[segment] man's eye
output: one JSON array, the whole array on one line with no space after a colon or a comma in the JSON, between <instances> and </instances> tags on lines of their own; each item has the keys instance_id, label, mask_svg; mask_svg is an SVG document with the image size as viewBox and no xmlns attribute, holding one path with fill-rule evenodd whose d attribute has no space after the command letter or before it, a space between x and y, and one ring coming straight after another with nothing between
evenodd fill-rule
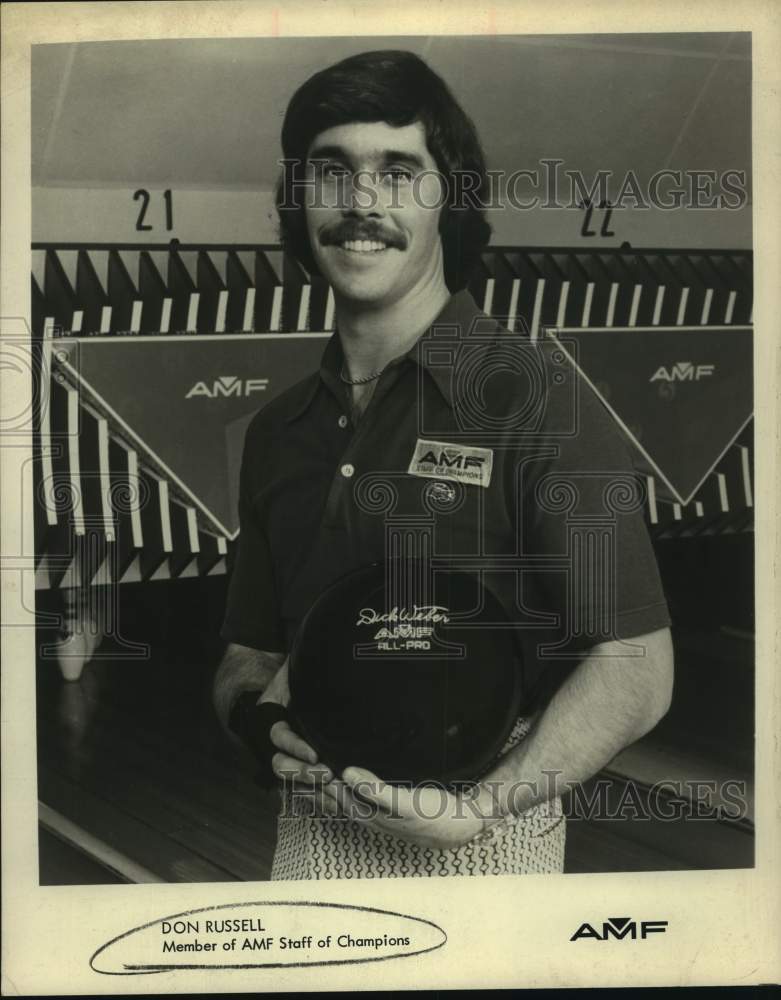
<instances>
[{"instance_id":1,"label":"man's eye","mask_svg":"<svg viewBox=\"0 0 781 1000\"><path fill-rule=\"evenodd\" d=\"M326 163L319 166L319 170L322 176L330 178L346 178L348 175L348 171L342 164L336 163Z\"/></svg>"},{"instance_id":2,"label":"man's eye","mask_svg":"<svg viewBox=\"0 0 781 1000\"><path fill-rule=\"evenodd\" d=\"M407 183L411 181L413 177L412 173L409 169L401 167L394 167L384 171L383 172L383 178L389 180L393 183Z\"/></svg>"}]
</instances>

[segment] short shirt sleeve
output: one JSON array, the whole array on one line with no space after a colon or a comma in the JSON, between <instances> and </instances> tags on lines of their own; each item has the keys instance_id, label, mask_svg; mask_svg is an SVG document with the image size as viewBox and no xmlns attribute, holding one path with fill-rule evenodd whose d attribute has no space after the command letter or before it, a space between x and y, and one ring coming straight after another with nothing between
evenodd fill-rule
<instances>
[{"instance_id":1,"label":"short shirt sleeve","mask_svg":"<svg viewBox=\"0 0 781 1000\"><path fill-rule=\"evenodd\" d=\"M240 473L239 518L240 528L235 559L227 595L226 611L220 634L227 641L269 652L286 652L286 645L280 619L270 547L258 511L253 503L253 470L258 464L252 424L245 440Z\"/></svg>"}]
</instances>

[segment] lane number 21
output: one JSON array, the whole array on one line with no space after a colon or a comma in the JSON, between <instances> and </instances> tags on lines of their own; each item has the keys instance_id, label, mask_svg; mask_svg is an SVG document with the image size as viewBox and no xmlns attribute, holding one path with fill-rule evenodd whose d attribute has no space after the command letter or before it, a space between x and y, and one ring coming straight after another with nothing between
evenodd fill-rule
<instances>
[{"instance_id":1,"label":"lane number 21","mask_svg":"<svg viewBox=\"0 0 781 1000\"><path fill-rule=\"evenodd\" d=\"M140 201L139 212L135 227L137 231L151 231L154 227L144 221L151 198L149 191L145 189L138 189L133 196L133 201ZM173 231L173 214L172 193L171 189L166 189L163 193L163 197L165 204L165 227L168 232Z\"/></svg>"}]
</instances>

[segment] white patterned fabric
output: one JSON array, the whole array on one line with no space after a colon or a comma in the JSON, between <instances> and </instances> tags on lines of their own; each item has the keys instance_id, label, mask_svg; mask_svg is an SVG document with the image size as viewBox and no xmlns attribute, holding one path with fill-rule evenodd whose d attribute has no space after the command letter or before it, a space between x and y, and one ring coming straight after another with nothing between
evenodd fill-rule
<instances>
[{"instance_id":1,"label":"white patterned fabric","mask_svg":"<svg viewBox=\"0 0 781 1000\"><path fill-rule=\"evenodd\" d=\"M500 825L489 838L446 850L426 848L351 820L312 816L310 803L286 789L283 795L283 806L278 825L278 838L271 874L271 880L448 876L453 875L494 875L563 872L566 824L560 799L556 798ZM502 751L502 755L525 738L530 728L530 720L522 718L517 721Z\"/></svg>"}]
</instances>

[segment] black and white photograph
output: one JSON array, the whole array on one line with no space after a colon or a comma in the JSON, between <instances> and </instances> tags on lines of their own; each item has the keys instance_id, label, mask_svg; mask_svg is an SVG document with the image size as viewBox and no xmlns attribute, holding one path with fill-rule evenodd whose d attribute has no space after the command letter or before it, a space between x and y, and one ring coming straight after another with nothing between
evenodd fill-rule
<instances>
[{"instance_id":1,"label":"black and white photograph","mask_svg":"<svg viewBox=\"0 0 781 1000\"><path fill-rule=\"evenodd\" d=\"M557 985L675 985L663 955L692 964L691 984L722 983L697 962L685 905L725 922L736 878L743 912L765 878L778 831L766 772L775 750L774 620L762 578L775 545L773 481L761 453L778 433L756 386L771 384L778 333L753 324L760 286L755 196L757 33L751 29L587 30L505 28L504 6L486 12L484 27L350 33L349 12L329 31L286 26L285 8L248 4L264 20L255 34L220 33L220 3L195 31L134 33L132 11L127 35L31 41L29 55L29 221L13 245L27 264L22 310L3 307L2 378L29 405L6 409L0 445L19 470L2 488L15 502L3 534L4 641L28 644L18 691L29 703L23 738L4 741L4 772L17 756L30 767L23 808L34 898L72 901L80 993L142 983L145 990L333 989L348 982L364 989L543 984L544 973L528 950L516 956L494 925L536 935L559 965ZM772 960L723 944L714 930L706 949L723 950L725 980L769 981ZM463 952L488 937L502 960L466 974ZM108 920L88 900L113 900ZM55 967L31 983L57 984Z\"/></svg>"}]
</instances>

